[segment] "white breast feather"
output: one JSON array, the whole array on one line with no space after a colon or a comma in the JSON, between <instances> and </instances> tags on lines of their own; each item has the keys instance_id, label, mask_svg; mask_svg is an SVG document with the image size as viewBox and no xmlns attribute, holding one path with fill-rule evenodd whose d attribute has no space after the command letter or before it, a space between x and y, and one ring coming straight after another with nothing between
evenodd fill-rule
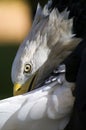
<instances>
[{"instance_id":1,"label":"white breast feather","mask_svg":"<svg viewBox=\"0 0 86 130\"><path fill-rule=\"evenodd\" d=\"M31 92L24 95L17 96L0 101L0 130L29 130L27 129L34 130L48 130L46 129L53 130L63 130L63 129L67 124L69 120L69 116L71 112L71 110L73 106L74 101L74 97L72 96L72 92L71 90L73 86L73 84L68 83L65 79L64 75L62 76L64 80L63 86L58 85L58 84L57 80L55 83L50 84L50 86L44 86L41 88L34 90Z\"/></svg>"}]
</instances>

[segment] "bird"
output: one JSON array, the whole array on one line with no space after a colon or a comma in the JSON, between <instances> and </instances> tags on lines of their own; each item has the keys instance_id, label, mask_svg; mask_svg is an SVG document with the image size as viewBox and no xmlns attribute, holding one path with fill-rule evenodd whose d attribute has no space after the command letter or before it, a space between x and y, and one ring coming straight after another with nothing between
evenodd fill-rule
<instances>
[{"instance_id":1,"label":"bird","mask_svg":"<svg viewBox=\"0 0 86 130\"><path fill-rule=\"evenodd\" d=\"M70 82L74 82L76 84L75 91L75 96L76 98L74 106L75 108L74 113L72 118L72 122L73 124L69 126L69 130L71 129L73 130L77 130L75 129L81 130L86 128L86 123L85 119L86 115L86 108L85 103L86 105L86 99L85 101L86 96L85 91L86 93L85 81L86 73L85 75L86 69L85 71L86 66L85 61L86 41L86 1L84 0L57 0L52 0L52 8L58 8L58 9L61 13L66 7L69 12L69 18L73 17L73 28L72 30L74 34L78 37L83 39L73 52L73 53L70 54L63 63L66 65L66 71L65 76L67 81ZM55 58L58 59L58 58L59 57ZM28 90L27 88L26 92Z\"/></svg>"},{"instance_id":2,"label":"bird","mask_svg":"<svg viewBox=\"0 0 86 130\"><path fill-rule=\"evenodd\" d=\"M60 13L57 9L50 10L49 8L50 4L50 1L42 10L39 4L38 6L35 18L33 24L32 29L30 33L21 45L17 53L12 66L12 79L13 83L17 86L14 86L14 95L18 95L7 99L5 99L0 101L0 130L29 130L27 129L34 130L45 130L43 129L48 130L46 129L53 130L62 130L65 128L69 121L72 110L74 104L75 98L72 93L75 87L75 84L73 83L68 82L65 77L66 69L67 69L64 64L60 64L74 49L79 43L81 40L81 38L76 38L72 31L73 27L73 19L68 19L69 13L66 9ZM29 80L29 85L28 83ZM27 94L22 94L25 93Z\"/></svg>"},{"instance_id":3,"label":"bird","mask_svg":"<svg viewBox=\"0 0 86 130\"><path fill-rule=\"evenodd\" d=\"M57 69L55 69L51 75L37 88L33 90L22 95L19 95L11 97L6 99L0 100L0 130L35 130L49 130L64 130L69 121L75 98L72 93L75 86L75 84L73 83L69 83L65 78L65 73L66 69L64 64L60 64Z\"/></svg>"},{"instance_id":4,"label":"bird","mask_svg":"<svg viewBox=\"0 0 86 130\"><path fill-rule=\"evenodd\" d=\"M81 38L77 38L73 32L73 18L69 19L69 10L68 12L66 8L64 11L60 12L59 11L57 8L55 8L51 10L50 5L51 7L52 3L50 0L44 7L43 10L39 3L38 5L35 17L33 23L31 31L23 42L20 46L15 57L13 62L12 67L11 75L13 84L14 84L13 95L17 95L25 93L28 91L30 91L35 88L39 84L48 77L51 72L71 53L80 42L81 40Z\"/></svg>"}]
</instances>

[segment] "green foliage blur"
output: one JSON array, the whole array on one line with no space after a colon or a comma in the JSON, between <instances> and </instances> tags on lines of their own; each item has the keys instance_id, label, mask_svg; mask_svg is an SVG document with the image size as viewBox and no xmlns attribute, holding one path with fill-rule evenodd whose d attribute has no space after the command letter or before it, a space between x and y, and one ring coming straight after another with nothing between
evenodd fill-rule
<instances>
[{"instance_id":1,"label":"green foliage blur","mask_svg":"<svg viewBox=\"0 0 86 130\"><path fill-rule=\"evenodd\" d=\"M15 56L16 52L18 48L18 44L17 46L15 43L11 45L6 44L4 45L5 44L0 45L0 99L2 99L12 96L13 86L11 79L11 68L13 60Z\"/></svg>"}]
</instances>

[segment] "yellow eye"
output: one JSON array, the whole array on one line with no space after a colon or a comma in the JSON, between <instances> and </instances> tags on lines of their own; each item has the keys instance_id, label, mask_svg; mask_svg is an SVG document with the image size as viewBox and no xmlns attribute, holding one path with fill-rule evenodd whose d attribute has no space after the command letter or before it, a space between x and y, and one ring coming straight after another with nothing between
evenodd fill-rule
<instances>
[{"instance_id":1,"label":"yellow eye","mask_svg":"<svg viewBox=\"0 0 86 130\"><path fill-rule=\"evenodd\" d=\"M31 71L31 64L26 64L24 70L25 73L30 73Z\"/></svg>"}]
</instances>

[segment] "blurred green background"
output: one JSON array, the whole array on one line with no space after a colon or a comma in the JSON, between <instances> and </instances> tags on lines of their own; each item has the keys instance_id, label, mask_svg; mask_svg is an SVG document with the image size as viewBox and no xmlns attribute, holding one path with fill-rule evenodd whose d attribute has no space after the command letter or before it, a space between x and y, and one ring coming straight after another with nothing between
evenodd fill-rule
<instances>
[{"instance_id":1,"label":"blurred green background","mask_svg":"<svg viewBox=\"0 0 86 130\"><path fill-rule=\"evenodd\" d=\"M13 94L12 89L13 85L11 79L11 68L14 57L18 48L18 45L16 45L13 43L11 43L15 45L1 45L0 48L0 99L6 98L12 96L12 92Z\"/></svg>"}]
</instances>

